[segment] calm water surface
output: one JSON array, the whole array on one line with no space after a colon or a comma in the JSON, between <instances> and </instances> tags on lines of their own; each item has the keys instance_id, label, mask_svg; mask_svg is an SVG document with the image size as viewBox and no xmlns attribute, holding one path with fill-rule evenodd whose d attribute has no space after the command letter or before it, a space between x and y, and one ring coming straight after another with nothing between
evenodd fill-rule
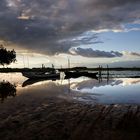
<instances>
[{"instance_id":1,"label":"calm water surface","mask_svg":"<svg viewBox=\"0 0 140 140\"><path fill-rule=\"evenodd\" d=\"M102 104L140 104L140 78L112 78L108 79L108 80L104 78L101 80L92 79L84 77L82 77L75 79L59 80L53 81L49 80L43 81L35 81L27 80L27 78L23 77L21 73L0 73L0 79L1 83L4 80L16 85L17 92L15 97L8 97L4 100L3 104L6 104L9 100L15 102L17 101L19 97L23 99L25 102L27 97L29 101L33 97L40 98L56 97L68 100L70 100L81 101L86 103L95 104L101 103Z\"/></svg>"}]
</instances>

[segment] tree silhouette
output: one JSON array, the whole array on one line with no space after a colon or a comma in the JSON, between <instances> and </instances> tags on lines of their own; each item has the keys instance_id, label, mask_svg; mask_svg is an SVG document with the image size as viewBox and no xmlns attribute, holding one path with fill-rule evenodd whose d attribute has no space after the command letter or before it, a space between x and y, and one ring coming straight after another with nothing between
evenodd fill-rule
<instances>
[{"instance_id":1,"label":"tree silhouette","mask_svg":"<svg viewBox=\"0 0 140 140\"><path fill-rule=\"evenodd\" d=\"M14 49L10 51L3 47L3 45L0 45L0 64L4 66L4 65L8 65L11 64L11 63L16 61L16 51L15 53Z\"/></svg>"}]
</instances>

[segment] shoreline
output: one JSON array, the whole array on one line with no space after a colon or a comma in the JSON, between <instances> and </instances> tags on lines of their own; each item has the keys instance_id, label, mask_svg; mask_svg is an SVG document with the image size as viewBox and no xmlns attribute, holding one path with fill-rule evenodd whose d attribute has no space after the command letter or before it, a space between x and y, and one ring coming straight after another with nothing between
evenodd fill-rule
<instances>
[{"instance_id":1,"label":"shoreline","mask_svg":"<svg viewBox=\"0 0 140 140\"><path fill-rule=\"evenodd\" d=\"M99 67L95 68L81 67L75 67L71 68L63 68L59 69L61 68L57 68L55 69L63 72L68 71L100 71L98 70L105 71L140 71L140 67L130 67L126 68L120 67L116 67L112 68L114 67L107 68L103 67L104 68L97 68ZM41 72L39 71L43 72L45 71L46 72L52 71L53 68L49 67L48 67L44 68L0 68L0 73L4 73L15 72Z\"/></svg>"},{"instance_id":2,"label":"shoreline","mask_svg":"<svg viewBox=\"0 0 140 140\"><path fill-rule=\"evenodd\" d=\"M0 139L5 140L11 139L16 140L26 140L24 139L33 140L37 139L42 140L42 139L49 140L109 140L107 139L115 140L122 140L126 139L131 140L139 139L140 135L139 133L140 127L140 105L94 105L84 104L80 102L73 102L62 99L54 98L46 98L35 103L34 102L35 100L30 101L30 103L23 103L19 102L14 104L10 108L6 107L1 110L0 115Z\"/></svg>"}]
</instances>

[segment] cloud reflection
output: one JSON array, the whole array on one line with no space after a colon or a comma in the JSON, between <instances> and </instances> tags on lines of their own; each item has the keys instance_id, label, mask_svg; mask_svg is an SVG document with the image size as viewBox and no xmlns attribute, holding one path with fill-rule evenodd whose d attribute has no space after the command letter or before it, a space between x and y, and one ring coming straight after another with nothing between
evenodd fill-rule
<instances>
[{"instance_id":1,"label":"cloud reflection","mask_svg":"<svg viewBox=\"0 0 140 140\"><path fill-rule=\"evenodd\" d=\"M17 94L19 97L16 96L16 98L22 97L23 99L30 96L30 99L43 100L47 98L59 98L67 100L75 100L87 102L96 103L100 102L99 100L104 98L104 101L108 99L108 100L113 98L113 100L117 102L116 100L120 101L121 97L122 99L123 97L126 101L130 97L132 98L134 102L137 102L138 98L137 99L138 93L137 88L134 88L134 90L133 86L137 87L140 84L140 78L112 78L107 81L107 79L102 79L102 83L101 81L100 84L98 80L82 77L74 79L61 80L51 81L53 80L38 81L35 83L33 82L32 84L28 85L25 87L21 87L21 85L24 81L22 76L20 74L17 76L19 81L17 81L17 78L14 78L14 73L11 80L14 84L14 82L18 82L17 85ZM7 75L7 80L9 77L9 75ZM112 103L114 101L107 101ZM133 88L133 91L133 95L132 92L131 94L132 90ZM123 102L123 98L121 101L122 102ZM109 93L109 97L107 96Z\"/></svg>"},{"instance_id":2,"label":"cloud reflection","mask_svg":"<svg viewBox=\"0 0 140 140\"><path fill-rule=\"evenodd\" d=\"M136 84L134 85L136 85L140 84L140 79L128 78L118 78L110 79L107 83L107 79L103 79L102 82L99 83L99 81L94 79L84 78L86 77L81 77L81 78L65 80L63 81L58 80L56 81L41 81L34 84L26 87L24 93L28 92L28 94L31 94L44 97L58 98L69 100L75 100L95 104L93 103L97 103L101 102L98 100L103 99L106 103L106 101L112 103L114 101L107 101L108 100L112 98L116 103L118 99L118 102L122 101L117 97L116 96L115 92L119 90L120 88L120 97L121 95L123 99L126 94L130 94L131 90L129 92L127 91L130 87L128 86ZM110 94L109 95L111 96L107 98L106 95ZM129 100L129 96L125 99L126 101L128 97L128 102ZM103 89L101 93L99 89ZM137 92L133 91L135 92L133 93L137 95ZM105 93L108 91L110 93ZM124 86L125 84L125 88Z\"/></svg>"}]
</instances>

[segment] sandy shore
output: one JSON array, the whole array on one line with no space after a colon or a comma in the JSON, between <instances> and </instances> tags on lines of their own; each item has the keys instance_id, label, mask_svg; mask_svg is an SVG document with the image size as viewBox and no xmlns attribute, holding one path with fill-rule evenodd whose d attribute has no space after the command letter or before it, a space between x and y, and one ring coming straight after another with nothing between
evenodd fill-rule
<instances>
[{"instance_id":1,"label":"sandy shore","mask_svg":"<svg viewBox=\"0 0 140 140\"><path fill-rule=\"evenodd\" d=\"M140 137L140 106L120 105L90 105L68 101L60 99L49 98L45 98L43 102L42 101L35 103L33 99L30 103L26 102L17 102L11 106L0 106L0 140L126 140L138 140Z\"/></svg>"}]
</instances>

